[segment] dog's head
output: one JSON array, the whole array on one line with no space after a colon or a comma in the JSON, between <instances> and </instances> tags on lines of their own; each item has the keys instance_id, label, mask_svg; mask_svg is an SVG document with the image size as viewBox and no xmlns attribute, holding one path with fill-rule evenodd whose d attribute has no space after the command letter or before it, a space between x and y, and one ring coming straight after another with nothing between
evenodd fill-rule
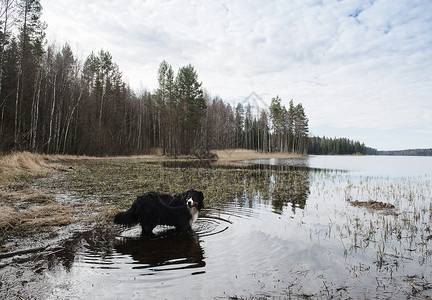
<instances>
[{"instance_id":1,"label":"dog's head","mask_svg":"<svg viewBox=\"0 0 432 300\"><path fill-rule=\"evenodd\" d=\"M202 210L200 209L204 208L204 202L203 204L204 197L202 192L191 189L185 192L185 198L188 208L196 207L198 210Z\"/></svg>"}]
</instances>

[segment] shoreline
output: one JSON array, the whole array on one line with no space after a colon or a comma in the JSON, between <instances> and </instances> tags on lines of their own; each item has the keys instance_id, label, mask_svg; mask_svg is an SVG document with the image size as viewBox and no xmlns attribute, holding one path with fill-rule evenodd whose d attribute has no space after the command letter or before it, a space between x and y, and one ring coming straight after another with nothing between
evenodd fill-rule
<instances>
[{"instance_id":1,"label":"shoreline","mask_svg":"<svg viewBox=\"0 0 432 300\"><path fill-rule=\"evenodd\" d=\"M88 156L38 154L27 152L16 152L14 153L0 155L0 229L9 235L14 235L14 231L24 231L31 230L34 226L36 221L45 225L65 225L80 222L73 212L79 208L60 203L52 195L32 186L32 182L39 177L62 172L75 172L74 163L83 160L121 160L136 159L150 162L200 160L192 156L169 157L158 154L144 155L98 157ZM261 153L253 150L237 149L228 149L211 152L217 155L218 160L207 160L216 165L243 165L247 164L246 160L277 158L294 158L303 156L290 153ZM0 243L6 238L6 234L0 238ZM103 214L108 213L103 210Z\"/></svg>"},{"instance_id":2,"label":"shoreline","mask_svg":"<svg viewBox=\"0 0 432 300\"><path fill-rule=\"evenodd\" d=\"M62 164L67 161L84 160L124 159L140 159L152 161L175 160L199 160L199 158L192 156L186 156L172 157L159 154L120 156L97 156L50 154L44 154L25 152L14 152L9 154L0 154L0 183L10 175L24 174L29 175L44 175L47 173L62 171L67 171L67 167ZM231 163L246 160L278 158L282 159L287 158L296 158L307 157L307 155L303 155L286 152L272 152L264 153L253 150L243 149L226 149L211 151L218 157L214 161L217 163Z\"/></svg>"},{"instance_id":3,"label":"shoreline","mask_svg":"<svg viewBox=\"0 0 432 300\"><path fill-rule=\"evenodd\" d=\"M101 156L90 157L84 156L70 156L76 159L141 159L154 161L155 160L211 160L217 163L218 162L224 163L227 162L238 162L244 160L264 159L273 158L295 158L306 157L307 155L296 154L289 152L269 152L265 153L259 152L255 150L243 149L225 149L221 150L214 150L210 153L217 155L217 159L201 159L192 155L187 155L175 157L158 154L135 155L125 156L109 156L105 157ZM68 159L66 155L64 159Z\"/></svg>"},{"instance_id":4,"label":"shoreline","mask_svg":"<svg viewBox=\"0 0 432 300\"><path fill-rule=\"evenodd\" d=\"M289 152L272 152L264 153L258 152L254 150L240 149L227 149L223 150L212 151L218 156L218 162L238 162L244 160L265 159L274 158L278 158L282 159L287 158L297 158L306 157L306 156Z\"/></svg>"}]
</instances>

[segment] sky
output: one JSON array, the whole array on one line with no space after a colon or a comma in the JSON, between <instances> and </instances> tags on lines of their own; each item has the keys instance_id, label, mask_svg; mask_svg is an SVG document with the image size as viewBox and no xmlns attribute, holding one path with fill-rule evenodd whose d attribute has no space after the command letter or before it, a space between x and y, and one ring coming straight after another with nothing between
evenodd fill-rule
<instances>
[{"instance_id":1,"label":"sky","mask_svg":"<svg viewBox=\"0 0 432 300\"><path fill-rule=\"evenodd\" d=\"M108 50L123 73L123 78L137 92L145 89L153 91L157 88L157 70L164 59L176 70L190 63L194 66L204 87L212 97L218 96L231 105L251 103L266 108L277 94L288 108L290 100L302 104L309 119L310 136L343 137L359 141L379 150L396 150L422 148L432 148L432 0L216 0L212 1L158 0L41 0L44 21L49 25L46 31L48 43L62 45L69 43L77 56L83 60L93 51Z\"/></svg>"}]
</instances>

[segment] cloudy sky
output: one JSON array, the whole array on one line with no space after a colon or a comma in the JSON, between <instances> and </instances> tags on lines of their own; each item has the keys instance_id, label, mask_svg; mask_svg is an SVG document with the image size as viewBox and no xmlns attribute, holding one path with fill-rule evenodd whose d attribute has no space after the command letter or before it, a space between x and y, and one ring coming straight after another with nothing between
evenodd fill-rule
<instances>
[{"instance_id":1,"label":"cloudy sky","mask_svg":"<svg viewBox=\"0 0 432 300\"><path fill-rule=\"evenodd\" d=\"M176 69L190 63L194 66L206 90L213 96L218 96L230 103L253 101L263 106L268 105L272 97L279 95L287 106L291 98L296 103L302 103L310 120L310 131L314 136L345 137L363 142L367 145L382 150L392 150L414 148L432 148L432 0L426 0L218 0L212 1L160 0L42 0L44 22L48 23L47 36L49 43L70 44L78 56L83 60L91 51L108 50L123 72L124 78L137 91L144 89L154 90L157 86L157 72L160 62L164 59ZM247 98L252 93L256 93L256 99Z\"/></svg>"}]
</instances>

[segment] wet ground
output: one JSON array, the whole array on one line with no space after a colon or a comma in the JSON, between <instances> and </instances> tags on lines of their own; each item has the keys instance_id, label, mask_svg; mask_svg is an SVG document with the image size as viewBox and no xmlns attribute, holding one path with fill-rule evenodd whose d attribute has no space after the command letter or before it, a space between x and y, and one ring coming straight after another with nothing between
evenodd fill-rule
<instances>
[{"instance_id":1,"label":"wet ground","mask_svg":"<svg viewBox=\"0 0 432 300\"><path fill-rule=\"evenodd\" d=\"M0 260L1 298L78 299L100 298L109 299L223 299L231 297L281 299L335 298L426 299L432 296L432 268L431 257L432 239L430 205L432 198L431 186L432 176L428 174L416 174L407 176L357 173L342 168L337 171L310 166L307 161L300 160L285 166L285 161L265 162L245 167L213 167L209 165L177 165L151 166L144 162L134 161L121 161L106 163L102 166L89 162L74 173L56 175L40 181L39 186L64 196L63 201L78 201L85 198L91 205L112 206L122 209L128 207L140 190L181 190L191 186L204 191L206 206L190 232L179 233L168 227L156 227L154 239L140 239L140 227L123 228L107 223L81 223L57 228L58 234L48 247L37 251ZM363 203L371 200L389 205L376 210L372 207L351 205L355 201Z\"/></svg>"}]
</instances>

